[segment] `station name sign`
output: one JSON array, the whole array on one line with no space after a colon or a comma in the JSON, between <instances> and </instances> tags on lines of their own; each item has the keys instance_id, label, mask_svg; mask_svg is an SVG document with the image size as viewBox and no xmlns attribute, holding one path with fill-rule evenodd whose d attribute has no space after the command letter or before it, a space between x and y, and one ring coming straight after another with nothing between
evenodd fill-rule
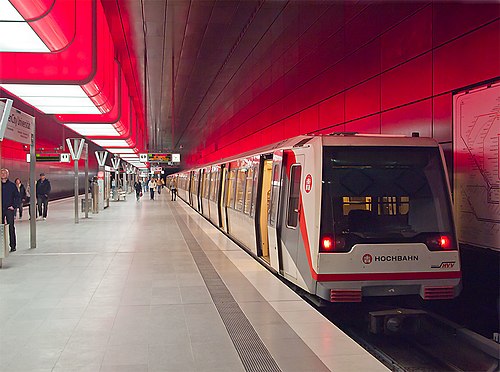
<instances>
[{"instance_id":1,"label":"station name sign","mask_svg":"<svg viewBox=\"0 0 500 372\"><path fill-rule=\"evenodd\" d=\"M32 131L34 127L34 117L27 114L15 108L11 107L11 102L0 101L0 141L4 138L17 142L25 144L30 144Z\"/></svg>"}]
</instances>

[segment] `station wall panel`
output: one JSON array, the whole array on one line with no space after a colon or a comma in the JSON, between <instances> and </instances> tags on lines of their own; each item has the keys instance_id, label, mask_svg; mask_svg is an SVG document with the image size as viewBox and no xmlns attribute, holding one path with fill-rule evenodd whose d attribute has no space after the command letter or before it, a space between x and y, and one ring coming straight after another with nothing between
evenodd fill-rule
<instances>
[{"instance_id":1,"label":"station wall panel","mask_svg":"<svg viewBox=\"0 0 500 372\"><path fill-rule=\"evenodd\" d=\"M432 96L432 53L429 52L423 55L398 66L382 74L381 87L381 107L382 111Z\"/></svg>"},{"instance_id":2,"label":"station wall panel","mask_svg":"<svg viewBox=\"0 0 500 372\"><path fill-rule=\"evenodd\" d=\"M278 139L311 132L354 131L369 133L409 134L416 130L423 136L433 136L441 142L451 141L451 128L452 92L500 77L500 4L454 4L440 2L370 3L361 2L340 4L326 2L322 8L312 11L290 2L267 33L262 38L213 106L210 112L214 133L208 138L217 143L217 151L200 162L218 159L222 153L230 156L238 154L241 143L250 141L248 137L264 129L259 138L263 145L274 142Z\"/></svg>"}]
</instances>

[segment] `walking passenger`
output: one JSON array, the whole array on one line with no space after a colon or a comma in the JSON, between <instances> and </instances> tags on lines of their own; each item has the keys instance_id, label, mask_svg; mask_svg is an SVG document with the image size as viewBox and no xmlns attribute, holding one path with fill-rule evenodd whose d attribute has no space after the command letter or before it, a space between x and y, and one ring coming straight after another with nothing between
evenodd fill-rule
<instances>
[{"instance_id":1,"label":"walking passenger","mask_svg":"<svg viewBox=\"0 0 500 372\"><path fill-rule=\"evenodd\" d=\"M159 196L161 194L161 190L163 186L163 182L161 177L160 177L157 182L157 191Z\"/></svg>"},{"instance_id":2,"label":"walking passenger","mask_svg":"<svg viewBox=\"0 0 500 372\"><path fill-rule=\"evenodd\" d=\"M138 179L134 184L135 194L136 192L136 198L138 202L139 200L142 195L142 186L140 181Z\"/></svg>"},{"instance_id":3,"label":"walking passenger","mask_svg":"<svg viewBox=\"0 0 500 372\"><path fill-rule=\"evenodd\" d=\"M48 205L48 201L49 195L51 191L51 186L50 182L46 177L44 173L40 173L40 177L36 184L36 193L38 209L38 216L43 218L45 221L47 217Z\"/></svg>"},{"instance_id":4,"label":"walking passenger","mask_svg":"<svg viewBox=\"0 0 500 372\"><path fill-rule=\"evenodd\" d=\"M148 185L149 186L150 194L150 199L153 200L154 200L154 195L156 186L157 186L156 182L154 178L151 178Z\"/></svg>"},{"instance_id":5,"label":"walking passenger","mask_svg":"<svg viewBox=\"0 0 500 372\"><path fill-rule=\"evenodd\" d=\"M27 194L25 186L24 186L19 178L15 178L15 184L20 195L20 200L18 208L19 212L19 219L22 219L23 209L24 203L26 202L27 198Z\"/></svg>"},{"instance_id":6,"label":"walking passenger","mask_svg":"<svg viewBox=\"0 0 500 372\"><path fill-rule=\"evenodd\" d=\"M8 179L9 175L9 170L4 168L0 170L2 200L2 224L7 223L9 226L9 238L10 252L16 252L16 236L14 222L14 217L16 208L18 208L20 197L18 190L15 184Z\"/></svg>"}]
</instances>

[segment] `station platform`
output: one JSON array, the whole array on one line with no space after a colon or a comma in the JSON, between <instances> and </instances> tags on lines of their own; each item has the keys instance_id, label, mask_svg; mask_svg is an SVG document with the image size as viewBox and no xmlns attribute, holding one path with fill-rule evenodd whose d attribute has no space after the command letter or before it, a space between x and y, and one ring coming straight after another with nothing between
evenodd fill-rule
<instances>
[{"instance_id":1,"label":"station platform","mask_svg":"<svg viewBox=\"0 0 500 372\"><path fill-rule=\"evenodd\" d=\"M384 371L388 369L298 296L282 282L182 201L170 201L170 194L166 190L152 202L146 194L138 203L131 193L126 201L112 202L106 210L74 223L74 199L50 202L47 221L37 221L37 249L29 249L29 226L26 208L23 221L16 220L18 250L4 260L4 266L0 271L0 371L26 371L183 371L298 371Z\"/></svg>"}]
</instances>

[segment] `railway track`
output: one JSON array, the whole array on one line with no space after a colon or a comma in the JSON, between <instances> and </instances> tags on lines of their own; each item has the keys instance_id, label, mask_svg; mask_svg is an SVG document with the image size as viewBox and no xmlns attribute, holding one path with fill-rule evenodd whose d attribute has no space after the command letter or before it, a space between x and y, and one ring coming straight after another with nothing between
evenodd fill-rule
<instances>
[{"instance_id":1,"label":"railway track","mask_svg":"<svg viewBox=\"0 0 500 372\"><path fill-rule=\"evenodd\" d=\"M440 316L422 310L400 309L389 309L382 306L371 306L347 304L320 309L323 314L393 371L403 372L456 371L478 372L483 371L493 372L500 371L500 345L458 325Z\"/></svg>"}]
</instances>

